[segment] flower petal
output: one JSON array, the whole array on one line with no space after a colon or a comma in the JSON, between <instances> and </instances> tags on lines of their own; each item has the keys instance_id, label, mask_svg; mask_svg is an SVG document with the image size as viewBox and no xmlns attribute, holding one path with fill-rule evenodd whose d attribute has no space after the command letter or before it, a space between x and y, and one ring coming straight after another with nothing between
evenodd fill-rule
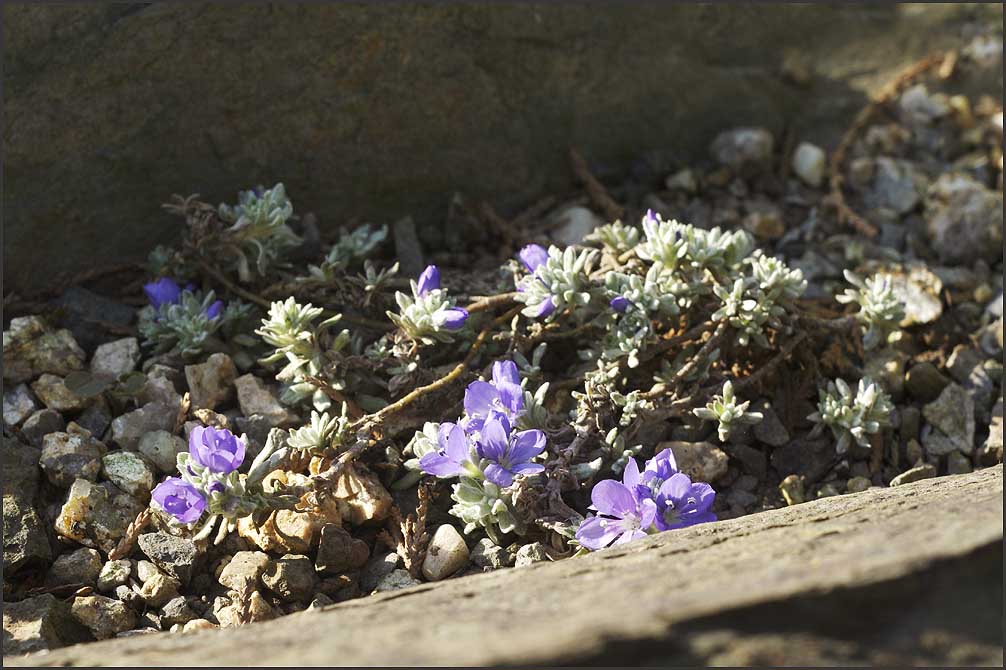
<instances>
[{"instance_id":1,"label":"flower petal","mask_svg":"<svg viewBox=\"0 0 1006 670\"><path fill-rule=\"evenodd\" d=\"M658 511L656 503L651 499L648 498L641 501L639 505L640 517L640 526L644 531L649 529L653 525Z\"/></svg>"},{"instance_id":2,"label":"flower petal","mask_svg":"<svg viewBox=\"0 0 1006 670\"><path fill-rule=\"evenodd\" d=\"M420 275L417 284L417 291L419 295L423 295L432 290L440 288L440 274L438 268L434 265L428 265Z\"/></svg>"},{"instance_id":3,"label":"flower petal","mask_svg":"<svg viewBox=\"0 0 1006 670\"><path fill-rule=\"evenodd\" d=\"M625 313L632 303L626 298L622 296L616 296L610 300L609 305L616 313Z\"/></svg>"},{"instance_id":4,"label":"flower petal","mask_svg":"<svg viewBox=\"0 0 1006 670\"><path fill-rule=\"evenodd\" d=\"M471 417L486 417L498 396L497 391L493 385L480 380L470 383L466 389L464 399L464 404L465 412Z\"/></svg>"},{"instance_id":5,"label":"flower petal","mask_svg":"<svg viewBox=\"0 0 1006 670\"><path fill-rule=\"evenodd\" d=\"M659 495L675 501L677 507L681 507L691 491L692 485L689 477L681 473L675 473L660 486Z\"/></svg>"},{"instance_id":6,"label":"flower petal","mask_svg":"<svg viewBox=\"0 0 1006 670\"><path fill-rule=\"evenodd\" d=\"M536 310L531 314L536 318L542 318L551 315L555 310L556 306L553 298L549 297L538 305Z\"/></svg>"},{"instance_id":7,"label":"flower petal","mask_svg":"<svg viewBox=\"0 0 1006 670\"><path fill-rule=\"evenodd\" d=\"M641 478L637 462L634 458L629 457L624 468L622 481L624 485L631 489L635 489L636 486L640 484Z\"/></svg>"},{"instance_id":8,"label":"flower petal","mask_svg":"<svg viewBox=\"0 0 1006 670\"><path fill-rule=\"evenodd\" d=\"M443 327L449 330L456 330L462 328L469 316L468 311L462 308L450 308L438 312L438 316Z\"/></svg>"},{"instance_id":9,"label":"flower petal","mask_svg":"<svg viewBox=\"0 0 1006 670\"><path fill-rule=\"evenodd\" d=\"M618 546L644 537L647 535L642 531L637 529L635 530L625 531L615 539L611 546Z\"/></svg>"},{"instance_id":10,"label":"flower petal","mask_svg":"<svg viewBox=\"0 0 1006 670\"><path fill-rule=\"evenodd\" d=\"M545 435L541 430L531 429L516 433L510 448L509 459L511 463L515 464L528 462L534 457L540 454L545 449L546 443Z\"/></svg>"},{"instance_id":11,"label":"flower petal","mask_svg":"<svg viewBox=\"0 0 1006 670\"><path fill-rule=\"evenodd\" d=\"M592 516L584 520L576 531L575 537L580 544L588 549L595 550L601 549L607 547L617 536L619 532L616 527L600 517Z\"/></svg>"},{"instance_id":12,"label":"flower petal","mask_svg":"<svg viewBox=\"0 0 1006 670\"><path fill-rule=\"evenodd\" d=\"M462 466L448 458L444 455L437 452L429 452L420 457L419 464L423 472L434 475L438 477L448 477L461 474L463 470Z\"/></svg>"},{"instance_id":13,"label":"flower petal","mask_svg":"<svg viewBox=\"0 0 1006 670\"><path fill-rule=\"evenodd\" d=\"M513 482L513 474L496 463L490 463L485 469L485 475L488 480L502 487L510 486Z\"/></svg>"},{"instance_id":14,"label":"flower petal","mask_svg":"<svg viewBox=\"0 0 1006 670\"><path fill-rule=\"evenodd\" d=\"M521 463L513 466L511 471L515 474L521 474L525 475L536 474L544 471L544 465L536 463Z\"/></svg>"},{"instance_id":15,"label":"flower petal","mask_svg":"<svg viewBox=\"0 0 1006 670\"><path fill-rule=\"evenodd\" d=\"M540 266L547 262L548 258L548 253L545 248L537 244L529 244L519 251L518 256L529 272L534 272Z\"/></svg>"},{"instance_id":16,"label":"flower petal","mask_svg":"<svg viewBox=\"0 0 1006 670\"><path fill-rule=\"evenodd\" d=\"M703 523L716 522L717 518L715 514L706 510L705 512L684 515L680 517L681 526L688 526L697 525Z\"/></svg>"},{"instance_id":17,"label":"flower petal","mask_svg":"<svg viewBox=\"0 0 1006 670\"><path fill-rule=\"evenodd\" d=\"M519 385L507 382L501 382L496 384L500 404L505 408L513 415L519 414L523 409L523 390Z\"/></svg>"},{"instance_id":18,"label":"flower petal","mask_svg":"<svg viewBox=\"0 0 1006 670\"><path fill-rule=\"evenodd\" d=\"M494 416L485 422L482 429L480 443L482 456L490 460L498 462L503 459L509 444L508 426L504 424L505 418Z\"/></svg>"},{"instance_id":19,"label":"flower petal","mask_svg":"<svg viewBox=\"0 0 1006 670\"><path fill-rule=\"evenodd\" d=\"M499 386L502 383L520 384L520 380L518 368L514 362L510 360L503 360L494 362L492 372L493 385Z\"/></svg>"},{"instance_id":20,"label":"flower petal","mask_svg":"<svg viewBox=\"0 0 1006 670\"><path fill-rule=\"evenodd\" d=\"M692 483L691 490L691 495L696 498L696 502L695 509L699 512L705 512L710 508L714 501L716 494L714 490L708 483Z\"/></svg>"},{"instance_id":21,"label":"flower petal","mask_svg":"<svg viewBox=\"0 0 1006 670\"><path fill-rule=\"evenodd\" d=\"M460 426L454 425L447 434L446 447L445 452L448 458L457 463L461 464L469 459L469 445L464 431Z\"/></svg>"},{"instance_id":22,"label":"flower petal","mask_svg":"<svg viewBox=\"0 0 1006 670\"><path fill-rule=\"evenodd\" d=\"M676 461L672 451L668 447L646 462L644 470L644 478L649 479L655 476L662 480L666 480L673 474L678 471Z\"/></svg>"},{"instance_id":23,"label":"flower petal","mask_svg":"<svg viewBox=\"0 0 1006 670\"><path fill-rule=\"evenodd\" d=\"M635 513L637 506L635 498L630 490L621 483L614 480L602 480L593 487L591 494L591 499L598 512L620 518Z\"/></svg>"},{"instance_id":24,"label":"flower petal","mask_svg":"<svg viewBox=\"0 0 1006 670\"><path fill-rule=\"evenodd\" d=\"M224 304L221 300L217 300L208 307L205 312L207 318L212 320L218 317L222 312L224 308Z\"/></svg>"}]
</instances>

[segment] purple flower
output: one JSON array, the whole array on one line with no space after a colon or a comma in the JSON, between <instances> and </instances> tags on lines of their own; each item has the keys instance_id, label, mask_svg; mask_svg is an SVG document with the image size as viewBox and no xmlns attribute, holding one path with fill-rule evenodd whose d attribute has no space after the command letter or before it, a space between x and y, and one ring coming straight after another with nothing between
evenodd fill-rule
<instances>
[{"instance_id":1,"label":"purple flower","mask_svg":"<svg viewBox=\"0 0 1006 670\"><path fill-rule=\"evenodd\" d=\"M715 497L715 493L711 486L705 483L692 483L690 477L678 471L676 461L670 449L664 449L646 462L637 491L638 496L653 498L657 507L656 527L662 531L716 520L716 515L709 511Z\"/></svg>"},{"instance_id":2,"label":"purple flower","mask_svg":"<svg viewBox=\"0 0 1006 670\"><path fill-rule=\"evenodd\" d=\"M707 522L716 521L716 516L710 509L716 495L711 486L705 483L693 483L689 477L682 473L675 473L661 484L654 497L657 510L655 521L657 529L662 531L685 527Z\"/></svg>"},{"instance_id":3,"label":"purple flower","mask_svg":"<svg viewBox=\"0 0 1006 670\"><path fill-rule=\"evenodd\" d=\"M535 272L538 267L546 263L549 257L546 249L540 245L534 244L529 244L519 251L518 256L529 272Z\"/></svg>"},{"instance_id":4,"label":"purple flower","mask_svg":"<svg viewBox=\"0 0 1006 670\"><path fill-rule=\"evenodd\" d=\"M440 288L440 274L438 268L434 265L428 265L420 275L417 284L417 294L421 296L429 292Z\"/></svg>"},{"instance_id":5,"label":"purple flower","mask_svg":"<svg viewBox=\"0 0 1006 670\"><path fill-rule=\"evenodd\" d=\"M162 509L183 524L189 524L198 520L206 508L207 503L200 491L193 485L178 477L169 477L152 490L152 500Z\"/></svg>"},{"instance_id":6,"label":"purple flower","mask_svg":"<svg viewBox=\"0 0 1006 670\"><path fill-rule=\"evenodd\" d=\"M466 434L460 426L454 423L447 422L440 425L438 433L438 450L421 455L419 462L420 467L424 472L440 477L449 477L458 475L482 473L471 459L471 451Z\"/></svg>"},{"instance_id":7,"label":"purple flower","mask_svg":"<svg viewBox=\"0 0 1006 670\"><path fill-rule=\"evenodd\" d=\"M226 489L225 485L218 481L213 481L207 488L207 493L211 495L211 494L216 493L223 493Z\"/></svg>"},{"instance_id":8,"label":"purple flower","mask_svg":"<svg viewBox=\"0 0 1006 670\"><path fill-rule=\"evenodd\" d=\"M659 480L658 484L669 478L679 471L673 453L670 448L666 448L645 463L644 470L641 476L645 482L649 482L655 478Z\"/></svg>"},{"instance_id":9,"label":"purple flower","mask_svg":"<svg viewBox=\"0 0 1006 670\"><path fill-rule=\"evenodd\" d=\"M164 304L176 304L180 299L181 293L181 289L176 282L169 278L165 277L153 282L145 284L143 288L152 306L157 310Z\"/></svg>"},{"instance_id":10,"label":"purple flower","mask_svg":"<svg viewBox=\"0 0 1006 670\"><path fill-rule=\"evenodd\" d=\"M536 318L541 318L546 317L553 313L556 307L553 297L549 297L538 305L538 310L532 315Z\"/></svg>"},{"instance_id":11,"label":"purple flower","mask_svg":"<svg viewBox=\"0 0 1006 670\"><path fill-rule=\"evenodd\" d=\"M516 365L510 360L496 361L493 366L492 383L480 381L473 382L465 389L464 406L468 420L465 427L470 431L481 430L483 423L494 414L502 414L512 422L523 412L523 391L520 385L519 373Z\"/></svg>"},{"instance_id":12,"label":"purple flower","mask_svg":"<svg viewBox=\"0 0 1006 670\"><path fill-rule=\"evenodd\" d=\"M194 461L207 468L212 472L226 474L238 469L244 460L246 447L243 441L228 430L200 426L193 428L189 436L189 451Z\"/></svg>"},{"instance_id":13,"label":"purple flower","mask_svg":"<svg viewBox=\"0 0 1006 670\"><path fill-rule=\"evenodd\" d=\"M642 223L644 226L648 224L652 226L653 225L657 225L661 222L659 216L654 213L652 209L648 209L643 218Z\"/></svg>"},{"instance_id":14,"label":"purple flower","mask_svg":"<svg viewBox=\"0 0 1006 670\"><path fill-rule=\"evenodd\" d=\"M208 307L205 312L207 318L211 320L219 317L223 310L224 306L223 302L221 300L217 300Z\"/></svg>"},{"instance_id":15,"label":"purple flower","mask_svg":"<svg viewBox=\"0 0 1006 670\"><path fill-rule=\"evenodd\" d=\"M486 420L481 431L478 446L479 455L492 462L485 467L485 475L488 480L502 487L511 485L516 474L533 474L544 471L544 466L530 461L544 450L546 441L544 433L536 429L515 432L511 435L511 426L506 417L500 414Z\"/></svg>"},{"instance_id":16,"label":"purple flower","mask_svg":"<svg viewBox=\"0 0 1006 670\"><path fill-rule=\"evenodd\" d=\"M463 327L469 316L468 311L462 308L451 308L440 311L436 313L441 325L448 330L457 330Z\"/></svg>"},{"instance_id":17,"label":"purple flower","mask_svg":"<svg viewBox=\"0 0 1006 670\"><path fill-rule=\"evenodd\" d=\"M614 311L620 313L625 313L632 303L626 298L622 296L617 296L612 298L609 304Z\"/></svg>"},{"instance_id":18,"label":"purple flower","mask_svg":"<svg viewBox=\"0 0 1006 670\"><path fill-rule=\"evenodd\" d=\"M653 524L657 514L657 504L650 497L640 497L637 492L641 479L638 467L634 459L630 458L625 468L622 483L612 480L602 480L595 485L591 493L592 507L599 515L589 517L582 522L576 533L576 538L582 546L592 550L598 550L609 546L622 544L645 536Z\"/></svg>"}]
</instances>

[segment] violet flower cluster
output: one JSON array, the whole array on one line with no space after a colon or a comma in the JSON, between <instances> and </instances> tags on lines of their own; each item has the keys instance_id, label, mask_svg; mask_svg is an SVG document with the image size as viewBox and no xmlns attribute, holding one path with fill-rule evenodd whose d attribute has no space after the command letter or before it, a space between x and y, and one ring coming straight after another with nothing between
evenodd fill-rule
<instances>
[{"instance_id":1,"label":"violet flower cluster","mask_svg":"<svg viewBox=\"0 0 1006 670\"><path fill-rule=\"evenodd\" d=\"M227 429L197 426L189 434L189 451L178 454L177 465L180 476L168 478L152 490L151 505L169 514L175 522L191 528L207 514L201 529L196 533L195 538L207 537L219 523L217 541L221 541L229 531L236 527L236 520L265 508L288 507L296 502L296 497L265 493L260 486L264 476L286 457L288 449L277 444L271 437L249 467L247 474L238 473L245 460L247 440L245 436L238 437Z\"/></svg>"},{"instance_id":2,"label":"violet flower cluster","mask_svg":"<svg viewBox=\"0 0 1006 670\"><path fill-rule=\"evenodd\" d=\"M144 285L144 291L151 305L142 309L139 314L139 329L147 345L153 345L158 352L176 349L181 355L194 355L202 351L209 338L222 328L244 316L249 308L238 301L226 304L216 298L212 290L204 295L190 284L183 288L171 278L164 277Z\"/></svg>"},{"instance_id":3,"label":"violet flower cluster","mask_svg":"<svg viewBox=\"0 0 1006 670\"><path fill-rule=\"evenodd\" d=\"M456 422L443 423L436 427L436 442L430 440L431 429L417 434L411 445L421 471L442 478L459 477L459 482L453 486L452 498L456 501L450 512L466 523L465 532L469 533L478 528L484 528L491 538L498 539L496 532L523 532L522 524L514 513L510 488L518 477L542 473L544 466L534 460L546 449L545 433L539 429L517 430L517 423L526 410L524 393L516 364L509 360L494 362L491 382L475 381L466 388L464 400L465 415Z\"/></svg>"},{"instance_id":4,"label":"violet flower cluster","mask_svg":"<svg viewBox=\"0 0 1006 670\"><path fill-rule=\"evenodd\" d=\"M597 511L582 522L575 536L580 545L588 549L595 550L626 543L649 534L715 521L717 516L710 510L716 494L708 483L692 483L688 476L678 471L676 462L670 449L665 449L647 461L641 473L634 458L628 459L621 482L614 480L602 480L595 485L591 493L591 509Z\"/></svg>"},{"instance_id":5,"label":"violet flower cluster","mask_svg":"<svg viewBox=\"0 0 1006 670\"><path fill-rule=\"evenodd\" d=\"M451 333L460 330L467 321L469 314L465 309L455 306L454 300L448 296L447 290L441 287L440 273L436 265L430 265L422 272L417 281L411 281L412 297L397 291L395 297L400 313L387 312L388 317L412 339L427 344L432 344L436 341L447 342L452 341Z\"/></svg>"},{"instance_id":6,"label":"violet flower cluster","mask_svg":"<svg viewBox=\"0 0 1006 670\"><path fill-rule=\"evenodd\" d=\"M237 479L237 471L243 462L246 454L246 442L226 429L198 426L191 430L188 441L189 451L178 455L178 467L181 477L170 477L152 490L152 501L157 507L170 514L180 523L188 525L196 522L209 507L216 509L228 490L229 479Z\"/></svg>"},{"instance_id":7,"label":"violet flower cluster","mask_svg":"<svg viewBox=\"0 0 1006 670\"><path fill-rule=\"evenodd\" d=\"M484 478L501 487L512 486L515 476L540 473L545 467L532 461L545 449L545 435L540 429L514 430L515 423L524 410L524 397L517 368L513 361L506 360L493 363L493 382L475 381L466 388L464 401L465 415L458 423L444 423L439 426L437 448L422 455L419 461L420 468L425 472L440 477L465 476Z\"/></svg>"}]
</instances>

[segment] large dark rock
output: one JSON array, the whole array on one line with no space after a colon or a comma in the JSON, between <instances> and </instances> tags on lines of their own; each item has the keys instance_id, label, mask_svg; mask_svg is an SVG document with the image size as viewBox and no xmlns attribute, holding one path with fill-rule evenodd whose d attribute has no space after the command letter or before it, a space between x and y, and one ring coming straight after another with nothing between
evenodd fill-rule
<instances>
[{"instance_id":1,"label":"large dark rock","mask_svg":"<svg viewBox=\"0 0 1006 670\"><path fill-rule=\"evenodd\" d=\"M483 666L624 665L693 666L716 665L877 665L894 666L1003 664L1003 474L1002 465L975 473L828 498L750 516L665 533L585 557L438 582L341 604L324 611L309 611L266 623L204 634L196 644L184 637L133 638L76 647L42 656L4 659L10 665L87 665L127 661L135 665L466 665Z\"/></svg>"},{"instance_id":2,"label":"large dark rock","mask_svg":"<svg viewBox=\"0 0 1006 670\"><path fill-rule=\"evenodd\" d=\"M328 232L352 216L389 224L411 213L426 240L440 233L449 198L456 189L491 202L503 212L571 186L567 147L578 147L603 177L641 165L644 154L657 181L678 161L705 155L712 137L729 126L764 126L780 140L784 128L828 148L873 92L897 71L932 50L958 45L964 21L999 25L1002 7L863 5L848 6L648 4L626 9L616 4L326 4L269 3L239 6L182 3L10 4L3 11L5 291L49 284L54 273L143 258L155 243L172 241L179 227L159 207L172 194L200 193L211 202L235 201L237 189L284 181L299 212L316 211ZM797 52L810 72L809 85L793 84L780 74L787 53Z\"/></svg>"},{"instance_id":3,"label":"large dark rock","mask_svg":"<svg viewBox=\"0 0 1006 670\"><path fill-rule=\"evenodd\" d=\"M12 576L24 566L35 567L44 567L53 557L48 531L35 505L40 476L39 464L40 450L24 444L13 438L3 437L0 443L0 455L4 476L3 511L3 568L5 576Z\"/></svg>"},{"instance_id":4,"label":"large dark rock","mask_svg":"<svg viewBox=\"0 0 1006 670\"><path fill-rule=\"evenodd\" d=\"M5 603L3 609L3 643L4 665L8 654L21 654L54 649L71 644L92 639L86 630L72 617L69 605L50 594L42 595L13 603Z\"/></svg>"}]
</instances>

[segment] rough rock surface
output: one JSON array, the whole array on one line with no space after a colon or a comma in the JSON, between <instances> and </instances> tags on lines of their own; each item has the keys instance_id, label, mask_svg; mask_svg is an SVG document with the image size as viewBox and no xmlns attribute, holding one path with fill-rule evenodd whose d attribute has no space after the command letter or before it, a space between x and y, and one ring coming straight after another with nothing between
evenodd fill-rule
<instances>
[{"instance_id":1,"label":"rough rock surface","mask_svg":"<svg viewBox=\"0 0 1006 670\"><path fill-rule=\"evenodd\" d=\"M45 594L13 603L5 603L3 610L3 642L4 664L8 663L5 655L48 650L91 639L86 629L72 617L70 605L58 599L51 594Z\"/></svg>"},{"instance_id":2,"label":"rough rock surface","mask_svg":"<svg viewBox=\"0 0 1006 670\"><path fill-rule=\"evenodd\" d=\"M848 6L736 6L660 3L633 8L556 3L491 5L451 3L429 7L374 4L211 6L183 3L54 5L33 3L3 7L6 164L4 286L17 292L65 270L69 274L105 261L143 260L154 244L170 242L178 229L158 207L170 194L200 192L210 203L233 202L239 189L283 179L298 210L323 212L329 226L353 217L391 221L412 213L421 238L443 236L443 210L455 189L517 209L546 192L561 192L573 182L567 163L568 146L610 169L626 168L646 146L703 156L716 131L741 123L768 128L778 138L791 125L801 139L830 147L874 90L924 54L958 45L961 22L1002 23L1002 7L862 5ZM799 50L808 64L810 86L794 85L781 76L782 53ZM254 50L234 48L229 40L288 45L292 48ZM881 65L864 71L863 61Z\"/></svg>"},{"instance_id":3,"label":"rough rock surface","mask_svg":"<svg viewBox=\"0 0 1006 670\"><path fill-rule=\"evenodd\" d=\"M1002 665L1003 469L998 466L980 472L824 499L755 515L666 533L585 557L449 580L297 614L270 623L185 637L141 637L74 647L45 655L4 659L10 665L89 665L127 658L130 664L325 665L554 665L783 665L968 665Z\"/></svg>"}]
</instances>

